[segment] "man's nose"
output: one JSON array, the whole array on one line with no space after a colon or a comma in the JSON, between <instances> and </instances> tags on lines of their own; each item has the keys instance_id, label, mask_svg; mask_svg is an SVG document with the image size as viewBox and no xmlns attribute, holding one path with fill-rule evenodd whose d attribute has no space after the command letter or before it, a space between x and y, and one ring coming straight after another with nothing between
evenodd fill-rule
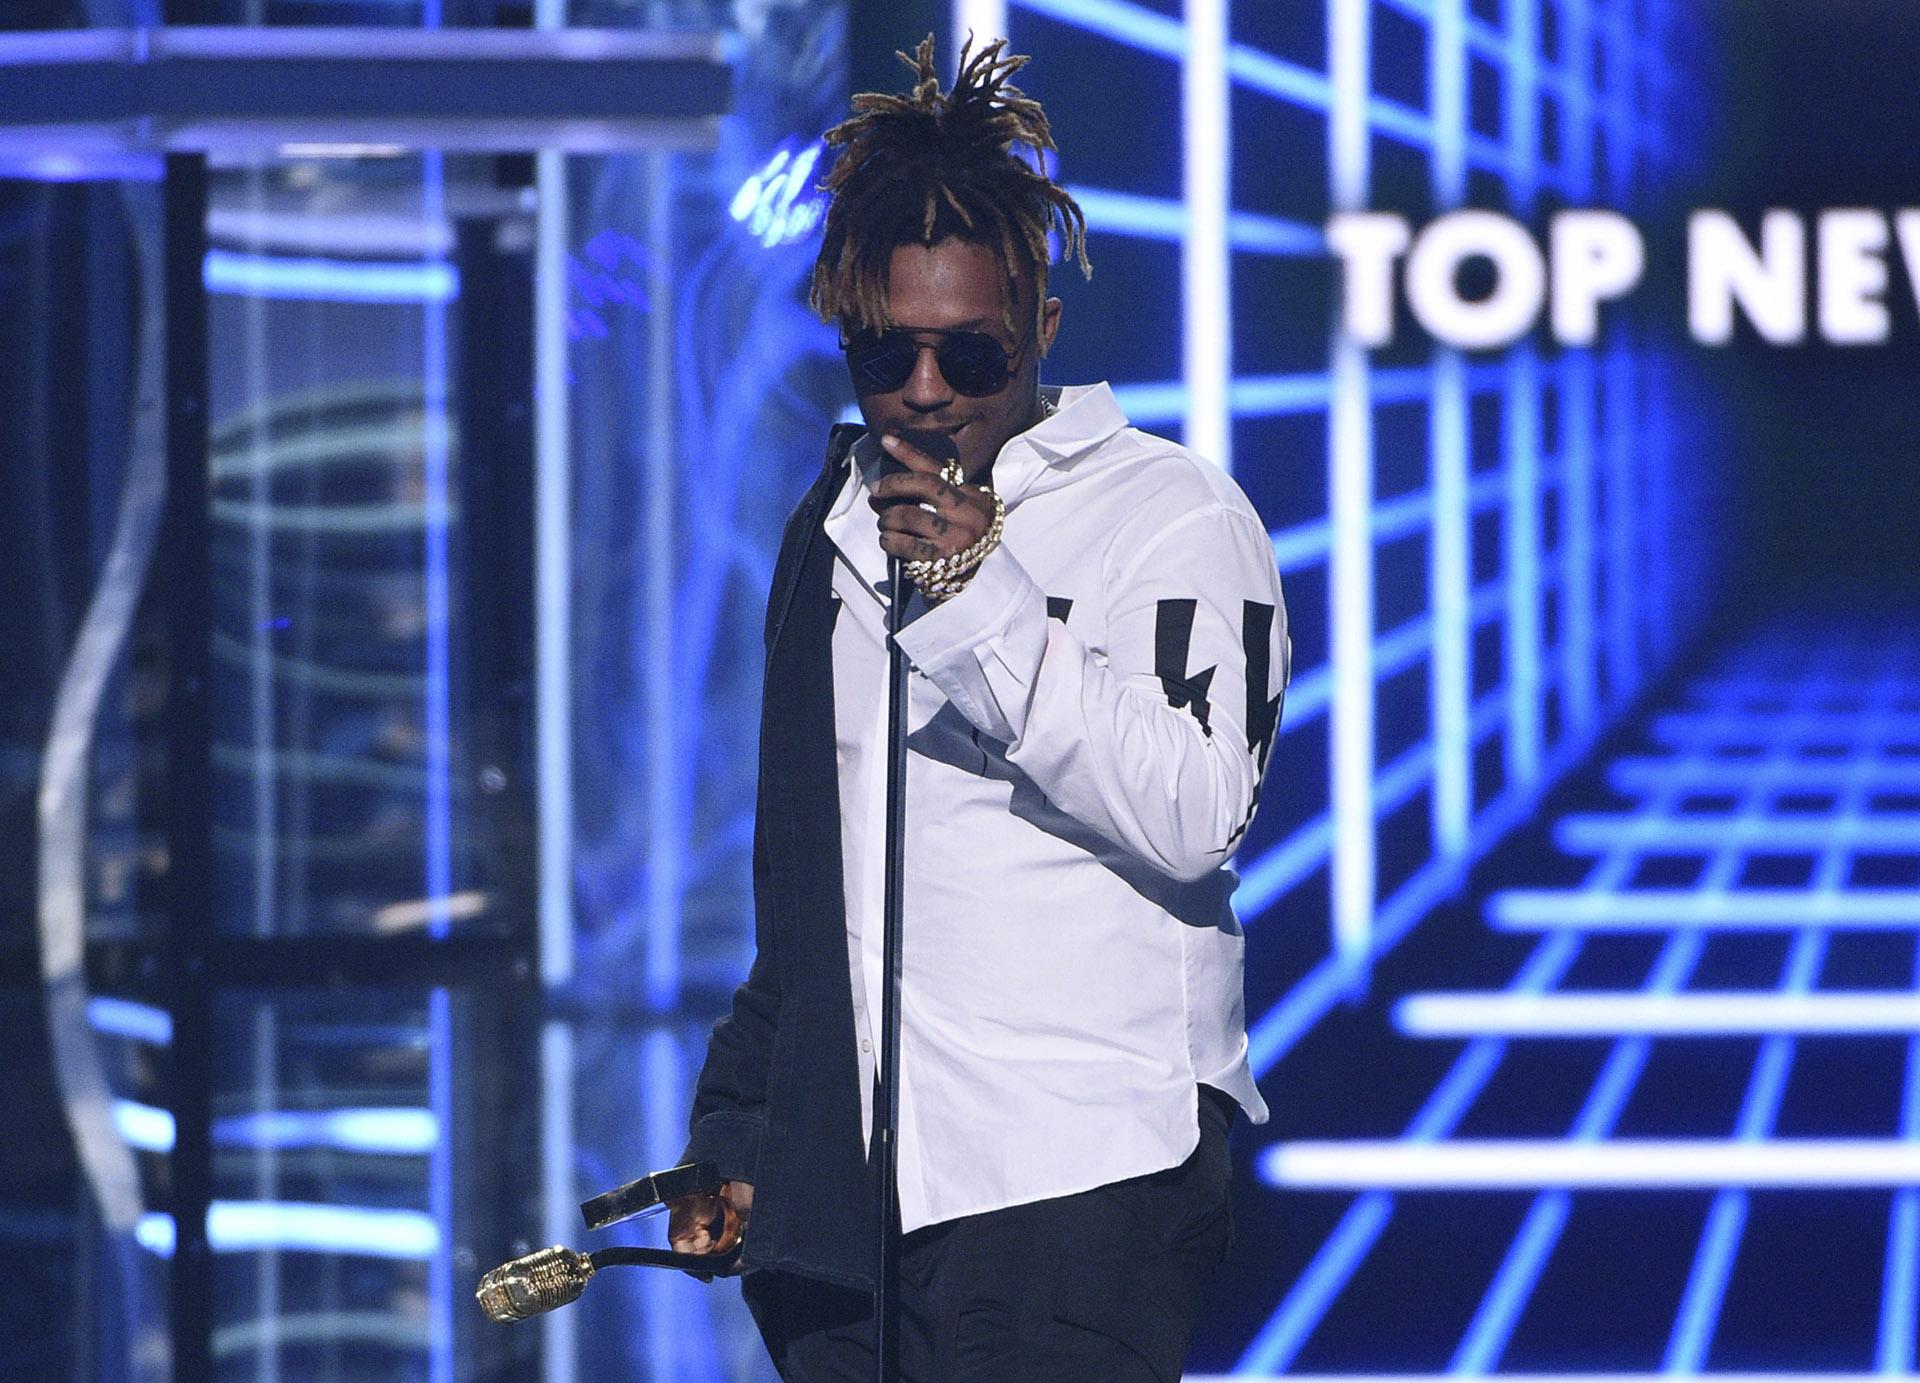
<instances>
[{"instance_id":1,"label":"man's nose","mask_svg":"<svg viewBox=\"0 0 1920 1383\"><path fill-rule=\"evenodd\" d=\"M939 370L935 346L929 343L920 343L917 350L915 366L902 390L902 400L905 405L918 411L929 412L935 411L951 402L952 391Z\"/></svg>"}]
</instances>

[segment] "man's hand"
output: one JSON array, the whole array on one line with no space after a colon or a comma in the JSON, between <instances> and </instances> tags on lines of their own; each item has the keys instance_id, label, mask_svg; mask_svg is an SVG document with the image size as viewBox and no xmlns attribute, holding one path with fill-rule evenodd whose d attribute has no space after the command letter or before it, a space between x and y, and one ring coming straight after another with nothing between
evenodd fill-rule
<instances>
[{"instance_id":1,"label":"man's hand","mask_svg":"<svg viewBox=\"0 0 1920 1383\"><path fill-rule=\"evenodd\" d=\"M753 1186L746 1182L728 1181L722 1183L717 1193L683 1196L669 1202L669 1244L673 1250L684 1253L722 1255L733 1249L746 1234L753 1200ZM692 1273L700 1281L711 1281L714 1274ZM731 1275L740 1271L737 1266L725 1273Z\"/></svg>"},{"instance_id":2,"label":"man's hand","mask_svg":"<svg viewBox=\"0 0 1920 1383\"><path fill-rule=\"evenodd\" d=\"M878 512L881 546L891 556L909 560L933 560L960 552L988 533L994 514L993 503L984 487L969 485L955 486L940 478L941 464L904 440L890 435L882 438L881 445L907 468L907 472L883 476L876 484L868 502Z\"/></svg>"}]
</instances>

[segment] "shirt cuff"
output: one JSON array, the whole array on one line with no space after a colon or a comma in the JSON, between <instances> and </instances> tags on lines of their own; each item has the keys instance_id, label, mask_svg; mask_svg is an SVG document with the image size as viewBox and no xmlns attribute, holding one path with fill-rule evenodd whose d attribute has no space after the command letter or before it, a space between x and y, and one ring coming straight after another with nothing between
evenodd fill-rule
<instances>
[{"instance_id":1,"label":"shirt cuff","mask_svg":"<svg viewBox=\"0 0 1920 1383\"><path fill-rule=\"evenodd\" d=\"M1045 595L1004 544L990 551L959 594L934 606L902 630L897 641L916 667L933 681L969 722L985 733L1010 744L1021 738L1030 693L1047 647Z\"/></svg>"}]
</instances>

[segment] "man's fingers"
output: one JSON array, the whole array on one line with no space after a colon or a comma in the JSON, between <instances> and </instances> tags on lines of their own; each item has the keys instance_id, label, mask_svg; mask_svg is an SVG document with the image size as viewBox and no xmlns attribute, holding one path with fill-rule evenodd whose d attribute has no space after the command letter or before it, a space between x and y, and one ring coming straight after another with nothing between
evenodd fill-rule
<instances>
[{"instance_id":1,"label":"man's fingers","mask_svg":"<svg viewBox=\"0 0 1920 1383\"><path fill-rule=\"evenodd\" d=\"M895 435L887 434L882 437L880 445L912 471L937 475L943 464L933 459L923 451Z\"/></svg>"},{"instance_id":2,"label":"man's fingers","mask_svg":"<svg viewBox=\"0 0 1920 1383\"><path fill-rule=\"evenodd\" d=\"M726 1213L726 1205L718 1195L700 1193L677 1198L669 1206L668 1240L671 1246L681 1252L705 1253L710 1251L720 1222Z\"/></svg>"},{"instance_id":3,"label":"man's fingers","mask_svg":"<svg viewBox=\"0 0 1920 1383\"><path fill-rule=\"evenodd\" d=\"M882 532L902 532L942 541L951 539L963 546L972 541L970 534L976 525L937 514L929 514L915 506L885 510L878 521Z\"/></svg>"},{"instance_id":4,"label":"man's fingers","mask_svg":"<svg viewBox=\"0 0 1920 1383\"><path fill-rule=\"evenodd\" d=\"M881 546L889 555L911 560L936 560L946 554L937 544L930 540L911 535L894 532L882 532L881 537Z\"/></svg>"},{"instance_id":5,"label":"man's fingers","mask_svg":"<svg viewBox=\"0 0 1920 1383\"><path fill-rule=\"evenodd\" d=\"M945 481L936 474L896 473L882 477L875 483L869 503L876 508L890 507L906 501L930 502L938 506L967 505L977 501L968 492Z\"/></svg>"},{"instance_id":6,"label":"man's fingers","mask_svg":"<svg viewBox=\"0 0 1920 1383\"><path fill-rule=\"evenodd\" d=\"M696 1194L678 1198L670 1203L668 1237L670 1247L678 1252L701 1255L723 1255L738 1245L743 1237L752 1200L751 1186L729 1183L736 1188L731 1194ZM711 1282L717 1274L686 1269L687 1274L703 1282ZM738 1264L718 1275L736 1275L740 1270Z\"/></svg>"}]
</instances>

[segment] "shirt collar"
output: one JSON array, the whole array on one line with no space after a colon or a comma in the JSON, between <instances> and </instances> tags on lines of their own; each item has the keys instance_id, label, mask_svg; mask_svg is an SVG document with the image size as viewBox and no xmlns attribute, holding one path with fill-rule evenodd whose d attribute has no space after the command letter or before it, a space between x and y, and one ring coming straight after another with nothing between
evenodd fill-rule
<instances>
[{"instance_id":1,"label":"shirt collar","mask_svg":"<svg viewBox=\"0 0 1920 1383\"><path fill-rule=\"evenodd\" d=\"M1107 382L1042 391L1055 400L1054 413L1005 442L992 467L992 484L1008 508L1013 507L1051 472L1068 470L1129 424Z\"/></svg>"},{"instance_id":2,"label":"shirt collar","mask_svg":"<svg viewBox=\"0 0 1920 1383\"><path fill-rule=\"evenodd\" d=\"M1050 470L1066 470L1129 424L1106 381L1089 385L1043 390L1056 401L1054 413L1005 442L992 467L993 486L1010 509ZM854 474L830 511L830 519L843 519L864 497L864 492L878 479L881 454L876 436L870 431L858 439L851 452Z\"/></svg>"}]
</instances>

